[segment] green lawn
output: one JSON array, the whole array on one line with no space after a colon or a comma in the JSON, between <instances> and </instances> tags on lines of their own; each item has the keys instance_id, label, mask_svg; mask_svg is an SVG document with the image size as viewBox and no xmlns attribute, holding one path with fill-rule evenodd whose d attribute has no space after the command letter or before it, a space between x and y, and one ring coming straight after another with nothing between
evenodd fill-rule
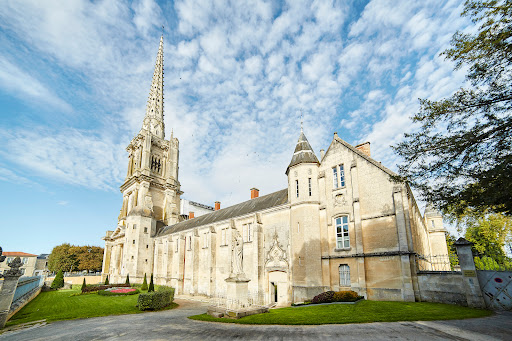
<instances>
[{"instance_id":1,"label":"green lawn","mask_svg":"<svg viewBox=\"0 0 512 341\"><path fill-rule=\"evenodd\" d=\"M394 302L372 301L363 301L353 305L326 305L272 309L267 313L249 316L236 320L232 319L214 318L206 314L191 316L191 319L204 321L249 324L270 324L293 325L339 324L352 323L383 322L427 320L460 319L490 316L494 313L490 311L437 303L415 302Z\"/></svg>"},{"instance_id":2,"label":"green lawn","mask_svg":"<svg viewBox=\"0 0 512 341\"><path fill-rule=\"evenodd\" d=\"M80 289L73 289L69 290L63 290L46 292L42 292L33 300L29 303L17 313L7 322L6 326L10 326L28 322L46 319L47 322L62 320L124 314L143 313L136 307L138 295L116 296L101 296L97 294L91 294L71 296L74 294L80 293ZM167 309L172 309L178 305L173 303Z\"/></svg>"}]
</instances>

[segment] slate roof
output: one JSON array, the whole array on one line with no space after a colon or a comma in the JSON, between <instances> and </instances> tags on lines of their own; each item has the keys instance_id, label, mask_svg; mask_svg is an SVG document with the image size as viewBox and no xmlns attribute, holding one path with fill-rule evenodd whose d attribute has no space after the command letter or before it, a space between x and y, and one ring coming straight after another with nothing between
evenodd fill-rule
<instances>
[{"instance_id":1,"label":"slate roof","mask_svg":"<svg viewBox=\"0 0 512 341\"><path fill-rule=\"evenodd\" d=\"M179 232L225 220L248 214L253 213L270 208L282 205L288 203L288 189L284 189L279 191L253 199L207 214L172 225L163 227L157 234L157 236L161 236L173 233Z\"/></svg>"},{"instance_id":2,"label":"slate roof","mask_svg":"<svg viewBox=\"0 0 512 341\"><path fill-rule=\"evenodd\" d=\"M310 145L306 137L302 131L301 131L292 159L285 173L288 174L289 168L295 165L302 163L315 163L320 164Z\"/></svg>"}]
</instances>

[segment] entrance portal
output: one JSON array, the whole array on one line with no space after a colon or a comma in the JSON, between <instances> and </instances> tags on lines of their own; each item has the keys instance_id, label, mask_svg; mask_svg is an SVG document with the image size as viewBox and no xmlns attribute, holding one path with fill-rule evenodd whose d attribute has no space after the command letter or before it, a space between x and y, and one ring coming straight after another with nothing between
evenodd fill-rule
<instances>
[{"instance_id":1,"label":"entrance portal","mask_svg":"<svg viewBox=\"0 0 512 341\"><path fill-rule=\"evenodd\" d=\"M286 306L289 304L288 295L288 276L286 272L280 271L273 271L269 273L269 285L270 303L276 303L277 306Z\"/></svg>"}]
</instances>

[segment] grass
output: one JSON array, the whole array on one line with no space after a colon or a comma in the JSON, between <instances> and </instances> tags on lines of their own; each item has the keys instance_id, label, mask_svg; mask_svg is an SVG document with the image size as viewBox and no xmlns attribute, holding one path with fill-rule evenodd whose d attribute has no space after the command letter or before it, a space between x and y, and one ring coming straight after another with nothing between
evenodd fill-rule
<instances>
[{"instance_id":1,"label":"grass","mask_svg":"<svg viewBox=\"0 0 512 341\"><path fill-rule=\"evenodd\" d=\"M144 313L136 307L138 295L127 295L103 296L95 294L75 295L81 292L78 285L76 289L42 292L33 300L24 307L17 313L6 323L6 327L10 326L44 319L48 322L73 319L94 317L125 314ZM173 302L167 309L171 309L179 306Z\"/></svg>"},{"instance_id":2,"label":"grass","mask_svg":"<svg viewBox=\"0 0 512 341\"><path fill-rule=\"evenodd\" d=\"M297 308L292 307L276 309L272 309L267 313L248 316L237 320L233 319L215 318L206 314L191 316L190 319L203 321L248 324L306 325L333 324L380 322L387 322L402 321L462 319L489 316L494 314L490 311L438 303L416 302L395 302L373 301L363 301L353 305L337 305L309 306Z\"/></svg>"}]
</instances>

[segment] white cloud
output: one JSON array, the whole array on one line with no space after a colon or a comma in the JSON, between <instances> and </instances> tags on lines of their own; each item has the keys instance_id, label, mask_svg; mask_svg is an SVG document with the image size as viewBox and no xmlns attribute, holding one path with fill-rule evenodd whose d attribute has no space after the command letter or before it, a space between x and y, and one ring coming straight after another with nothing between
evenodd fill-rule
<instances>
[{"instance_id":1,"label":"white cloud","mask_svg":"<svg viewBox=\"0 0 512 341\"><path fill-rule=\"evenodd\" d=\"M0 55L0 87L3 88L12 95L23 101L27 100L32 101L42 102L58 108L58 109L68 111L72 109L67 103L56 95L38 80L29 74L10 62Z\"/></svg>"}]
</instances>

